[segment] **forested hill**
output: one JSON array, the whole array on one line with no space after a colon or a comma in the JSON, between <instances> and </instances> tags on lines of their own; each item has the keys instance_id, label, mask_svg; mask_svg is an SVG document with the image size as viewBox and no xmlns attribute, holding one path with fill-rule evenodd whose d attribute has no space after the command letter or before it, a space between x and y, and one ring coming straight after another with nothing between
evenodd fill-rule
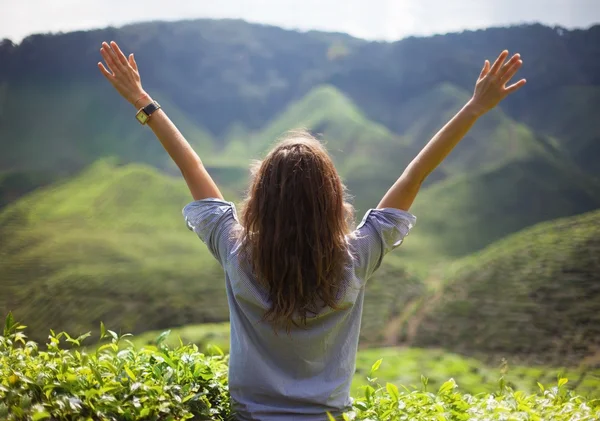
<instances>
[{"instance_id":1,"label":"forested hill","mask_svg":"<svg viewBox=\"0 0 600 421\"><path fill-rule=\"evenodd\" d=\"M414 102L443 83L469 94L484 59L491 59L504 48L521 53L525 61L522 76L529 80L527 88L502 106L508 116L531 127L536 132L553 136L565 152L592 172L598 171L589 159L590 153L597 152L599 125L592 115L600 100L600 26L573 31L536 25L489 29L423 38L409 38L393 43L366 42L346 35L315 32L302 33L232 20L196 20L170 23L154 22L100 30L53 35L32 35L16 45L5 39L0 45L0 170L81 167L103 155L118 154L129 160L145 161L155 165L163 165L159 147L140 151L137 127L130 125L130 107L119 100L97 70L100 41L116 39L127 52L135 52L146 88L165 104L207 152L224 145L233 134L242 135L262 129L290 104L304 96L318 85L332 85L341 91L362 110L369 119L382 124L395 133L404 134L422 119L425 129L415 141L421 142L443 119L441 113L454 112L457 105L440 98L448 108L425 108L415 116ZM111 140L117 136L130 142Z\"/></svg>"}]
</instances>

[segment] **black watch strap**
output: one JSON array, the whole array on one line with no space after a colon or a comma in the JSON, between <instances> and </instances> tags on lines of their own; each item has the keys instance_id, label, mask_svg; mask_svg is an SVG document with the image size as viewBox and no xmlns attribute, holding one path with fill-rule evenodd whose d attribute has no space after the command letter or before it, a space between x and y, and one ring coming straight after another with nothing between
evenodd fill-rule
<instances>
[{"instance_id":1,"label":"black watch strap","mask_svg":"<svg viewBox=\"0 0 600 421\"><path fill-rule=\"evenodd\" d=\"M155 112L159 109L161 108L161 107L158 102L154 101L152 102L143 108L144 113L149 117Z\"/></svg>"}]
</instances>

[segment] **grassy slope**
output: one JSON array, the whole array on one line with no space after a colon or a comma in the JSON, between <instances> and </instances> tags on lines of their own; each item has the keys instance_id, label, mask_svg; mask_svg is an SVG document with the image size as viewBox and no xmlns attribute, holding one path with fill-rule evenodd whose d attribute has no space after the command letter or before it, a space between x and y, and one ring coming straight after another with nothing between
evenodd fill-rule
<instances>
[{"instance_id":1,"label":"grassy slope","mask_svg":"<svg viewBox=\"0 0 600 421\"><path fill-rule=\"evenodd\" d=\"M413 343L418 345L441 346L460 352L501 356L513 355L529 362L600 365L600 249L600 210L590 213L540 224L495 243L484 250L454 264L446 283L439 292L423 303L420 323L417 327Z\"/></svg>"},{"instance_id":2,"label":"grassy slope","mask_svg":"<svg viewBox=\"0 0 600 421\"><path fill-rule=\"evenodd\" d=\"M582 213L600 207L600 189L598 184L583 176L578 169L549 149L499 166L487 168L474 173L458 175L437 183L421 192L411 210L418 218L418 223L411 238L407 241L404 251L408 263L414 268L421 271L438 261L443 262L472 253L505 236L539 222Z\"/></svg>"},{"instance_id":3,"label":"grassy slope","mask_svg":"<svg viewBox=\"0 0 600 421\"><path fill-rule=\"evenodd\" d=\"M61 176L53 172L43 171L9 171L0 174L0 209L16 200L26 194L42 186L49 185Z\"/></svg>"},{"instance_id":4,"label":"grassy slope","mask_svg":"<svg viewBox=\"0 0 600 421\"><path fill-rule=\"evenodd\" d=\"M372 153L371 149L379 148L390 142L400 143L400 139L383 126L367 119L359 108L335 87L324 85L315 88L300 100L290 105L275 119L256 136L257 146L263 150L288 130L303 127L322 134L329 149L343 167L347 166L348 160L358 157L352 156L361 153Z\"/></svg>"},{"instance_id":5,"label":"grassy slope","mask_svg":"<svg viewBox=\"0 0 600 421\"><path fill-rule=\"evenodd\" d=\"M0 215L0 284L3 292L0 296L0 311L14 310L17 317L28 321L33 335L43 335L52 324L76 332L88 330L100 320L136 332L184 323L227 319L227 307L222 287L223 273L198 239L185 228L181 215L181 207L191 200L183 181L162 175L149 167L133 165L119 167L102 160L77 177L66 182L36 191L3 209Z\"/></svg>"}]
</instances>

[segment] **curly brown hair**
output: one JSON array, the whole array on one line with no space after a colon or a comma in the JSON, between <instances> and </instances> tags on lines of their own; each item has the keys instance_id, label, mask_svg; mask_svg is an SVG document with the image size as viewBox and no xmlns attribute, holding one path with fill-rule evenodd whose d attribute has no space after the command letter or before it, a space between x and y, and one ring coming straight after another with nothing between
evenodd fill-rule
<instances>
[{"instance_id":1,"label":"curly brown hair","mask_svg":"<svg viewBox=\"0 0 600 421\"><path fill-rule=\"evenodd\" d=\"M271 322L274 328L285 328L288 333L293 326L306 325L308 317L316 314L326 306L336 309L341 291L342 273L349 260L346 236L350 231L353 217L353 210L346 200L346 190L330 156L321 142L306 131L295 131L289 133L269 152L264 160L255 166L248 194L241 211L242 235L242 251L249 259L258 282L267 289L271 308L265 312L263 320Z\"/></svg>"}]
</instances>

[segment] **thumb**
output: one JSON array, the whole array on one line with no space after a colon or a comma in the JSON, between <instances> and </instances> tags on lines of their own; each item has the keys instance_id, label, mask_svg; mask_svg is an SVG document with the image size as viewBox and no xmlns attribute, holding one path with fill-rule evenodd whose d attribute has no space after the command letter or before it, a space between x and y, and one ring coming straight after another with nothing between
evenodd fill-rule
<instances>
[{"instance_id":1,"label":"thumb","mask_svg":"<svg viewBox=\"0 0 600 421\"><path fill-rule=\"evenodd\" d=\"M131 53L128 58L129 62L133 69L137 71L138 69L137 64L135 60L134 55L135 54Z\"/></svg>"}]
</instances>

